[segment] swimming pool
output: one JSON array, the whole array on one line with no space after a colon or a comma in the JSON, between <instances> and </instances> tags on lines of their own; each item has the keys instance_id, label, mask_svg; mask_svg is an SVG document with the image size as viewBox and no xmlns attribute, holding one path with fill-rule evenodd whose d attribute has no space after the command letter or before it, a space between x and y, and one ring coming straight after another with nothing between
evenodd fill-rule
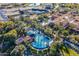
<instances>
[{"instance_id":1,"label":"swimming pool","mask_svg":"<svg viewBox=\"0 0 79 59\"><path fill-rule=\"evenodd\" d=\"M31 43L32 47L36 48L37 49L44 49L49 47L50 46L50 42L53 42L51 38L45 35L40 31L36 30L29 30L27 33L28 35L34 38L34 41Z\"/></svg>"}]
</instances>

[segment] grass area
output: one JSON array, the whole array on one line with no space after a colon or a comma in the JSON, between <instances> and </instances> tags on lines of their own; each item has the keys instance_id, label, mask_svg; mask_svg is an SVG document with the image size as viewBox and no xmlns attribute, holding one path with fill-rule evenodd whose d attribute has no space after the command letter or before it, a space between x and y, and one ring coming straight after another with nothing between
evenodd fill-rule
<instances>
[{"instance_id":1,"label":"grass area","mask_svg":"<svg viewBox=\"0 0 79 59\"><path fill-rule=\"evenodd\" d=\"M70 48L66 47L63 47L62 51L61 49L62 55L67 56L79 56L79 54L75 51Z\"/></svg>"}]
</instances>

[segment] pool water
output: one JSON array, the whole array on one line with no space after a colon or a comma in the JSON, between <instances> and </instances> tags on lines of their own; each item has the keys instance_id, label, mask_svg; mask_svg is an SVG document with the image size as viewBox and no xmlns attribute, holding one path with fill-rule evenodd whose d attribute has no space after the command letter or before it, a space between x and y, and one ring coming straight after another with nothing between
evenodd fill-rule
<instances>
[{"instance_id":1,"label":"pool water","mask_svg":"<svg viewBox=\"0 0 79 59\"><path fill-rule=\"evenodd\" d=\"M47 36L40 32L41 31L35 30L30 30L26 33L29 35L34 38L34 40L31 44L34 48L39 49L44 49L49 47L51 40L53 42L50 37Z\"/></svg>"},{"instance_id":2,"label":"pool water","mask_svg":"<svg viewBox=\"0 0 79 59\"><path fill-rule=\"evenodd\" d=\"M32 9L32 13L39 14L47 13L49 11L47 10L36 9Z\"/></svg>"}]
</instances>

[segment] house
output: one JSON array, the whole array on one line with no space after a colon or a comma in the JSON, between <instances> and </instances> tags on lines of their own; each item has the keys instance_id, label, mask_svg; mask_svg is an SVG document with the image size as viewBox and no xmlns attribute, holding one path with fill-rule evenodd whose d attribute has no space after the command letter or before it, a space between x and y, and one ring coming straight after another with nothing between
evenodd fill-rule
<instances>
[{"instance_id":1,"label":"house","mask_svg":"<svg viewBox=\"0 0 79 59\"><path fill-rule=\"evenodd\" d=\"M4 10L0 10L0 21L4 21L2 22L8 21L8 16L5 15L5 11Z\"/></svg>"}]
</instances>

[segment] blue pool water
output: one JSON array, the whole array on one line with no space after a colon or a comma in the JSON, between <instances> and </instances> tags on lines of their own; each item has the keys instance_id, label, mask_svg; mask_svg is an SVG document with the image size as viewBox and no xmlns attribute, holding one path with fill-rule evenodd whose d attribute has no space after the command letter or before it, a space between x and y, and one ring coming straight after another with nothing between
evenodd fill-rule
<instances>
[{"instance_id":1,"label":"blue pool water","mask_svg":"<svg viewBox=\"0 0 79 59\"><path fill-rule=\"evenodd\" d=\"M30 30L26 33L29 35L34 38L34 40L31 44L34 48L39 49L44 49L49 47L51 40L53 42L50 37L47 36L40 32L41 31L35 30Z\"/></svg>"},{"instance_id":2,"label":"blue pool water","mask_svg":"<svg viewBox=\"0 0 79 59\"><path fill-rule=\"evenodd\" d=\"M48 13L49 11L48 10L38 9L31 9L32 11L32 13L39 14Z\"/></svg>"}]
</instances>

